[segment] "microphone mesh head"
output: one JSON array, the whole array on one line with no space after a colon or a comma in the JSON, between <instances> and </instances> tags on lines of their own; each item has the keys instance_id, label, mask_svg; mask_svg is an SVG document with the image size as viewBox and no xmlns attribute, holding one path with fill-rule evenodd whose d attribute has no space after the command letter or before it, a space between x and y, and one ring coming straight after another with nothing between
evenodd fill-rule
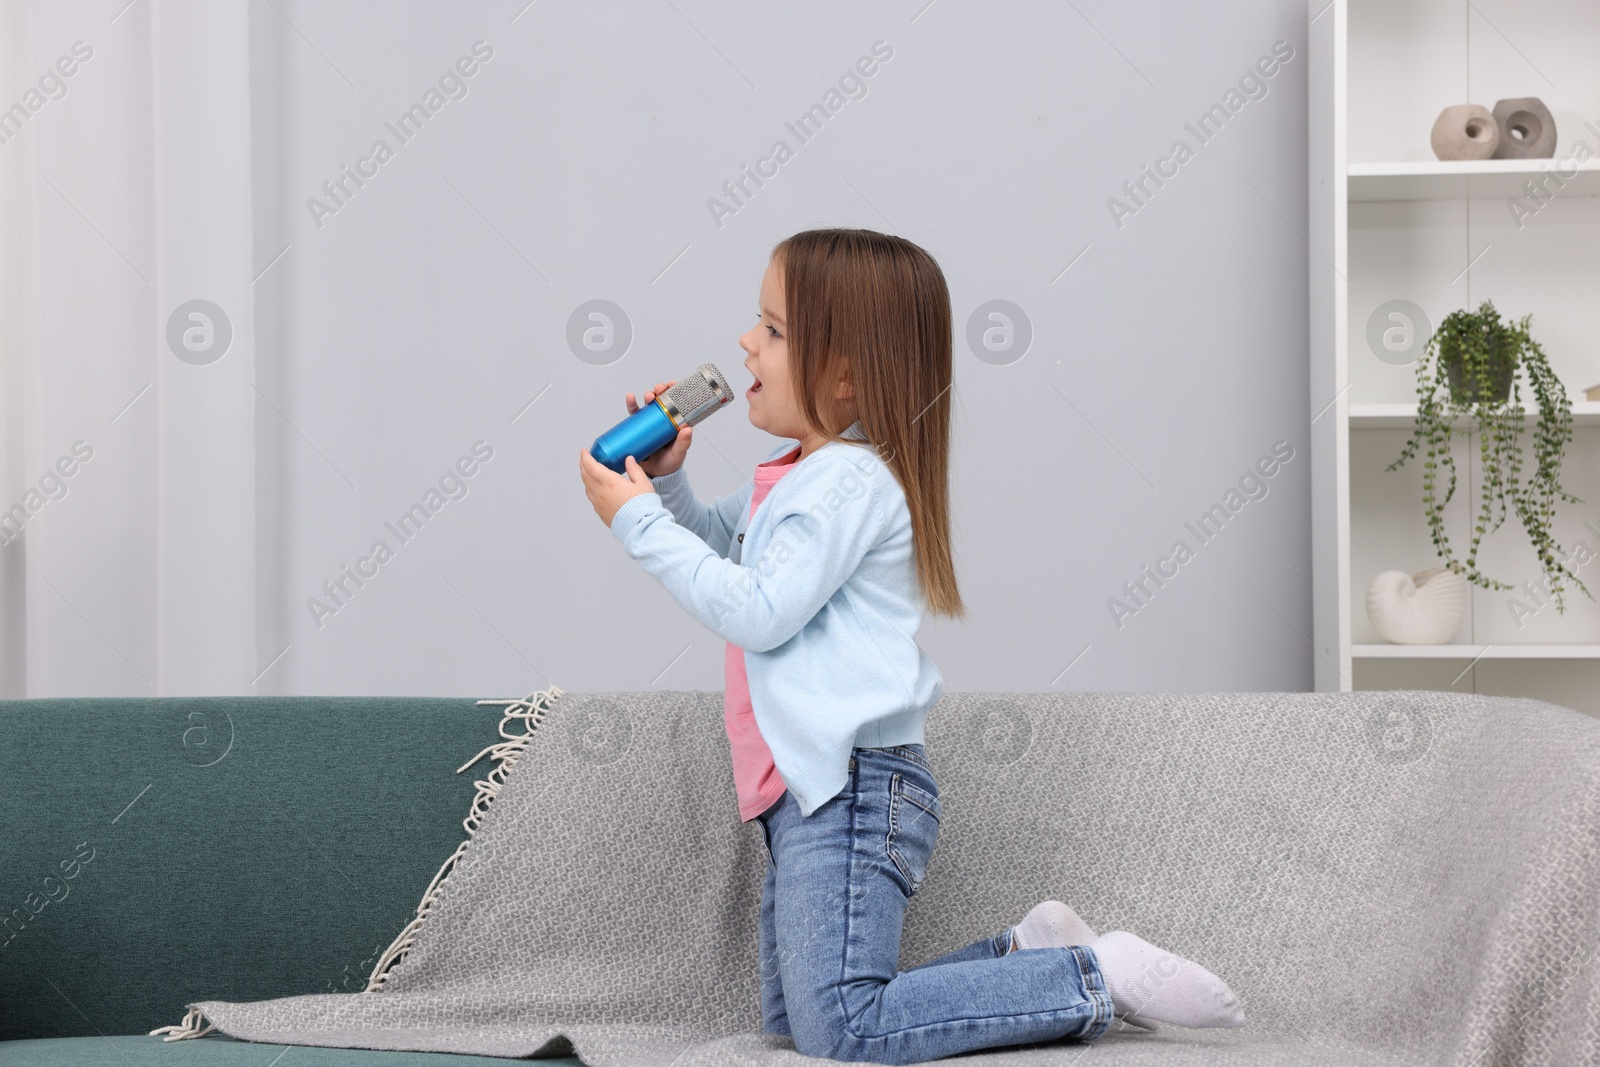
<instances>
[{"instance_id":1,"label":"microphone mesh head","mask_svg":"<svg viewBox=\"0 0 1600 1067\"><path fill-rule=\"evenodd\" d=\"M681 380L661 395L669 410L679 421L681 425L695 425L733 399L733 390L722 372L711 363L707 362L700 365L693 374Z\"/></svg>"}]
</instances>

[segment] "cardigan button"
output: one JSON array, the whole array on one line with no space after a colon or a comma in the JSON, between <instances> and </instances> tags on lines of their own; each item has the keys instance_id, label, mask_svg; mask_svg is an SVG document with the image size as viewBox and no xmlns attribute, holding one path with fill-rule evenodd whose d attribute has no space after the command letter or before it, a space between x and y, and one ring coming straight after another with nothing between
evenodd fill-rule
<instances>
[{"instance_id":1,"label":"cardigan button","mask_svg":"<svg viewBox=\"0 0 1600 1067\"><path fill-rule=\"evenodd\" d=\"M738 536L737 540L738 540L741 544L744 538L744 534L742 531Z\"/></svg>"}]
</instances>

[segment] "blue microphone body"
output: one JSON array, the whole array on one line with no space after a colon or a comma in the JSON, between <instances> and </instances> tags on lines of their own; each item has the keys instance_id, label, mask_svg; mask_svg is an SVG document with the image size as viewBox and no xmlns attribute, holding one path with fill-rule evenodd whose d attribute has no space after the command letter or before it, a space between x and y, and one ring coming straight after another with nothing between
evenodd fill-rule
<instances>
[{"instance_id":1,"label":"blue microphone body","mask_svg":"<svg viewBox=\"0 0 1600 1067\"><path fill-rule=\"evenodd\" d=\"M604 466L618 473L626 473L625 459L629 455L642 462L657 451L673 442L682 427L695 425L733 399L732 388L720 371L712 363L704 363L691 375L680 381L596 439L590 450L591 455Z\"/></svg>"},{"instance_id":2,"label":"blue microphone body","mask_svg":"<svg viewBox=\"0 0 1600 1067\"><path fill-rule=\"evenodd\" d=\"M590 450L595 459L608 468L619 473L626 472L625 457L631 455L641 462L676 438L679 428L662 407L659 396L656 401L631 414L620 423L597 438Z\"/></svg>"}]
</instances>

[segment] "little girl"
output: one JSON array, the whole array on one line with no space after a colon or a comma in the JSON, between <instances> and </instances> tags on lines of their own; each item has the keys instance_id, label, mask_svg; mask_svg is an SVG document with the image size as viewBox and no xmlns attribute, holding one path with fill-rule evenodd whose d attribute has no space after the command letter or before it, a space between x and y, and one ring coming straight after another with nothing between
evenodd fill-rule
<instances>
[{"instance_id":1,"label":"little girl","mask_svg":"<svg viewBox=\"0 0 1600 1067\"><path fill-rule=\"evenodd\" d=\"M947 283L931 255L908 240L867 230L804 231L777 243L760 285L757 324L739 339L753 383L747 393L750 422L784 440L755 468L753 481L707 505L695 498L682 468L694 428L641 463L631 455L621 476L579 450L587 497L608 529L683 608L725 641L725 717L741 819L759 819L768 858L759 922L763 1030L790 1035L802 1055L893 1064L926 1061L977 1049L1070 1038L1098 1039L1116 1015L1141 1026L1234 1027L1245 1021L1236 996L1216 974L1122 930L1098 935L1062 901L1042 901L1014 926L902 973L897 968L905 910L922 883L940 824L939 791L923 744L926 716L942 691L938 673L913 639L926 610L963 618L950 549L947 483L952 329ZM646 405L674 381L644 392Z\"/></svg>"}]
</instances>

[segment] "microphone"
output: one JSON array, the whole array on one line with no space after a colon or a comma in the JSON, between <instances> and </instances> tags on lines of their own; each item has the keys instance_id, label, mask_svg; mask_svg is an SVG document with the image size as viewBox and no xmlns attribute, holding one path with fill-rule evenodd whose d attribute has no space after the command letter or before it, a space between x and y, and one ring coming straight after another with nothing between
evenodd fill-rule
<instances>
[{"instance_id":1,"label":"microphone","mask_svg":"<svg viewBox=\"0 0 1600 1067\"><path fill-rule=\"evenodd\" d=\"M653 403L642 407L596 439L589 452L602 464L617 473L626 473L625 457L632 454L640 462L673 442L683 426L694 426L732 400L734 392L722 372L710 362L700 365L693 373L657 396Z\"/></svg>"}]
</instances>

